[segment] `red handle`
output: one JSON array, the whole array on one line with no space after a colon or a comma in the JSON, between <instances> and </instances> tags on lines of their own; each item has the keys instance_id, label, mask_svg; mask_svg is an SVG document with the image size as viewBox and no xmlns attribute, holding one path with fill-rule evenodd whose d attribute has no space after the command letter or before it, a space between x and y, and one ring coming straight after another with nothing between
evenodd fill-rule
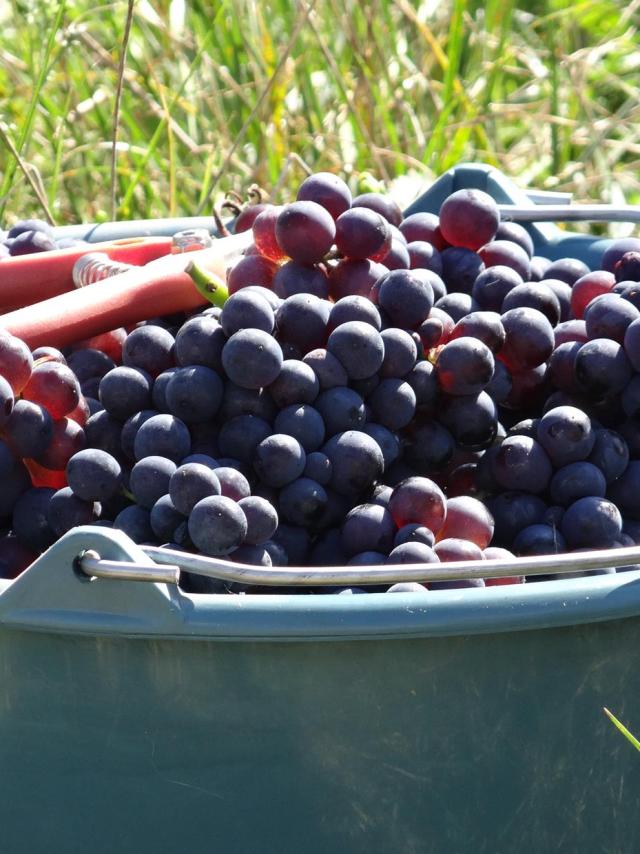
<instances>
[{"instance_id":1,"label":"red handle","mask_svg":"<svg viewBox=\"0 0 640 854\"><path fill-rule=\"evenodd\" d=\"M72 269L77 259L90 252L102 252L114 260L141 266L171 252L172 238L161 236L131 238L14 257L10 257L0 261L0 311L5 312L33 304L73 289Z\"/></svg>"}]
</instances>

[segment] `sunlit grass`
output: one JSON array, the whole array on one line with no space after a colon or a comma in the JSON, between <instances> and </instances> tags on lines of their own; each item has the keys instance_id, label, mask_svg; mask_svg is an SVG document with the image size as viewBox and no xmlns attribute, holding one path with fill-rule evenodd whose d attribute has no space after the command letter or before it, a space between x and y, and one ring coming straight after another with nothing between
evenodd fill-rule
<instances>
[{"instance_id":1,"label":"sunlit grass","mask_svg":"<svg viewBox=\"0 0 640 854\"><path fill-rule=\"evenodd\" d=\"M118 218L189 215L220 201L229 189L243 194L255 182L284 200L309 169L336 170L354 184L367 173L393 186L399 175L413 178L395 186L406 195L462 159L493 163L521 184L570 191L582 200L640 201L640 108L636 85L640 62L637 48L640 1L603 0L528 2L521 0L372 0L365 4L351 0L249 2L245 0L136 0L120 105L114 177L111 173L114 109L127 9L127 0L93 4L83 0L7 0L0 4L0 116L6 136L28 169L29 181L6 143L0 139L0 223L8 224L20 216L42 215L45 198L57 224L110 218L113 191ZM295 39L291 38L307 7L313 7Z\"/></svg>"}]
</instances>

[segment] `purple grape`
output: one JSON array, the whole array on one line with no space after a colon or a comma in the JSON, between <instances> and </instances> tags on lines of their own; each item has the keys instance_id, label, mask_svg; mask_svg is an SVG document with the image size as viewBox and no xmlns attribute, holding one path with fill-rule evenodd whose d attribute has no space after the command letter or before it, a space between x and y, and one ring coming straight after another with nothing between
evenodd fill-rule
<instances>
[{"instance_id":1,"label":"purple grape","mask_svg":"<svg viewBox=\"0 0 640 854\"><path fill-rule=\"evenodd\" d=\"M247 520L241 508L235 501L222 495L216 495L202 498L193 508L188 518L188 527L189 535L195 547L208 556L223 556L232 552L241 545L247 535Z\"/></svg>"}]
</instances>

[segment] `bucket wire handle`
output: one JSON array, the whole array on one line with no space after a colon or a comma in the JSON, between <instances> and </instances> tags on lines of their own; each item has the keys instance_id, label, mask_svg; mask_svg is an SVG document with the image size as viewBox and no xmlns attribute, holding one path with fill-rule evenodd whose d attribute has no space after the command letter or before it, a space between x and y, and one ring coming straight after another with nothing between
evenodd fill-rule
<instances>
[{"instance_id":1,"label":"bucket wire handle","mask_svg":"<svg viewBox=\"0 0 640 854\"><path fill-rule=\"evenodd\" d=\"M151 546L141 546L146 555L158 564L168 564L186 571L218 580L268 586L334 586L368 584L390 584L407 581L438 581L486 578L498 578L529 575L553 575L613 567L631 566L640 563L640 546L595 550L587 552L521 557L510 560L459 561L439 564L386 564L378 566L333 568L281 567L268 568L236 563L219 558L202 556L180 551Z\"/></svg>"}]
</instances>

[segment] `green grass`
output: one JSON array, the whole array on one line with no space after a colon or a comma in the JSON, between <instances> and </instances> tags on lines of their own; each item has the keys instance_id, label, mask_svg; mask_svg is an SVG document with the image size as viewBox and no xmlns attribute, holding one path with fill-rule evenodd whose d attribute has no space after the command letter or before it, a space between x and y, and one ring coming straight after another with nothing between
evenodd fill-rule
<instances>
[{"instance_id":1,"label":"green grass","mask_svg":"<svg viewBox=\"0 0 640 854\"><path fill-rule=\"evenodd\" d=\"M114 173L112 166L116 96L128 5L126 0L93 4L83 0L4 0L0 5L0 224L25 216L50 214L57 224L105 219L187 215L209 211L231 190L243 195L254 182L267 189L275 200L286 200L309 169L329 169L346 177L355 188L374 179L384 181L403 204L443 170L464 159L494 163L521 184L570 191L580 200L640 202L640 109L636 87L640 56L636 50L640 17L637 5L617 0L485 0L370 0L365 4L351 0L271 0L265 3L229 0L136 0L125 59Z\"/></svg>"}]
</instances>

